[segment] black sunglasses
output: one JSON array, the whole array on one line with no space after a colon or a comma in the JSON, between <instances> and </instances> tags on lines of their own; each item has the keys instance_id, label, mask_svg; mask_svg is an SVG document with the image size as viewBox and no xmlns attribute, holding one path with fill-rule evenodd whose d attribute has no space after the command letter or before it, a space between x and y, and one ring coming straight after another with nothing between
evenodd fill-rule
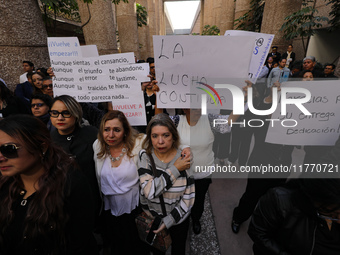
<instances>
[{"instance_id":1,"label":"black sunglasses","mask_svg":"<svg viewBox=\"0 0 340 255\"><path fill-rule=\"evenodd\" d=\"M42 103L38 103L34 104L31 104L31 108L38 107L38 108L43 106L46 104Z\"/></svg>"},{"instance_id":2,"label":"black sunglasses","mask_svg":"<svg viewBox=\"0 0 340 255\"><path fill-rule=\"evenodd\" d=\"M43 90L44 89L51 88L52 90L53 86L54 85L50 84L48 85L42 85Z\"/></svg>"},{"instance_id":3,"label":"black sunglasses","mask_svg":"<svg viewBox=\"0 0 340 255\"><path fill-rule=\"evenodd\" d=\"M59 118L57 117L61 114L63 118L69 118L73 115L68 111L64 111L60 112L55 110L50 110L49 113L50 116L54 118Z\"/></svg>"},{"instance_id":4,"label":"black sunglasses","mask_svg":"<svg viewBox=\"0 0 340 255\"><path fill-rule=\"evenodd\" d=\"M8 159L15 158L19 157L18 156L18 152L17 152L20 147L19 147L15 144L4 144L0 146L0 151L3 156Z\"/></svg>"}]
</instances>

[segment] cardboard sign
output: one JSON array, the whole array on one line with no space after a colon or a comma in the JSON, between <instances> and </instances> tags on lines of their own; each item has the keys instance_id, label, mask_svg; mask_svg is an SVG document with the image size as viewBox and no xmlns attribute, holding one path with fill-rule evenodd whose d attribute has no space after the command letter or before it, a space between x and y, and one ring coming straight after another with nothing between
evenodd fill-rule
<instances>
[{"instance_id":1,"label":"cardboard sign","mask_svg":"<svg viewBox=\"0 0 340 255\"><path fill-rule=\"evenodd\" d=\"M275 111L270 118L276 120L273 127L270 123L266 138L266 142L270 143L292 145L334 145L340 134L340 88L339 90L340 80L315 80L313 81L293 81L282 84L282 87L298 87L308 89L311 93L311 98L309 102L303 105L312 115L305 115L294 105L287 105L287 112L285 116L281 115L280 101ZM287 94L287 98L301 98L302 94L293 93L291 94Z\"/></svg>"},{"instance_id":2,"label":"cardboard sign","mask_svg":"<svg viewBox=\"0 0 340 255\"><path fill-rule=\"evenodd\" d=\"M254 46L252 54L251 61L249 68L249 77L250 81L255 84L260 74L269 52L274 36L273 34L268 34L252 32L247 31L235 30L228 30L225 32L225 36L255 36Z\"/></svg>"},{"instance_id":3,"label":"cardboard sign","mask_svg":"<svg viewBox=\"0 0 340 255\"><path fill-rule=\"evenodd\" d=\"M199 108L201 104L201 94L206 93L203 89L207 88L206 84L212 87L217 83L222 83L229 82L224 79L237 79L241 80L244 87L244 81L248 76L248 72L253 46L254 37L208 36L153 36L156 74L156 78L161 91L157 95L157 106L160 108ZM229 92L216 90L221 96Z\"/></svg>"}]
</instances>

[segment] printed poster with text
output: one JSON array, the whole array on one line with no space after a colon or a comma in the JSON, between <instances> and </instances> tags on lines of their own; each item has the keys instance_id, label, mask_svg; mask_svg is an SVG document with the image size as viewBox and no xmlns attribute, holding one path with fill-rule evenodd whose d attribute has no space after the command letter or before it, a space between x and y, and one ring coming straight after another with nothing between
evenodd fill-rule
<instances>
[{"instance_id":1,"label":"printed poster with text","mask_svg":"<svg viewBox=\"0 0 340 255\"><path fill-rule=\"evenodd\" d=\"M72 96L79 102L112 102L114 109L123 111L128 119L131 125L146 125L146 119L143 93L141 89L141 82L149 80L147 76L149 73L149 66L147 63L139 64L135 64L134 54L130 53L114 54L97 56L95 47L91 46L92 53L87 52L87 56L95 56L93 57L82 57L82 52L85 48L79 45L78 39L74 37L48 38L49 52L52 66L54 71L53 86L54 96L66 94Z\"/></svg>"}]
</instances>

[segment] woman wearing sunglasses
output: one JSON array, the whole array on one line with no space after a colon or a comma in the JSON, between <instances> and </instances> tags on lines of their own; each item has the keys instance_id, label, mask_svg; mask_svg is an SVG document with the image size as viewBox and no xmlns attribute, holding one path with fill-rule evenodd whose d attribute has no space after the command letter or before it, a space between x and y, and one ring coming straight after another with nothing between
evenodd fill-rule
<instances>
[{"instance_id":1,"label":"woman wearing sunglasses","mask_svg":"<svg viewBox=\"0 0 340 255\"><path fill-rule=\"evenodd\" d=\"M55 128L51 123L49 112L51 106L52 100L50 96L43 94L37 94L33 95L30 101L31 101L31 111L33 115L45 123L49 131L54 130Z\"/></svg>"},{"instance_id":2,"label":"woman wearing sunglasses","mask_svg":"<svg viewBox=\"0 0 340 255\"><path fill-rule=\"evenodd\" d=\"M95 166L93 158L94 153L92 147L93 142L96 140L98 131L94 126L84 126L81 124L82 120L82 109L80 105L73 97L66 95L55 97L52 103L51 109L49 112L52 125L56 128L51 134L52 140L63 148L65 152L75 159L78 164L80 169L85 175L90 183L96 203L97 209L99 211L101 201L95 171Z\"/></svg>"},{"instance_id":3,"label":"woman wearing sunglasses","mask_svg":"<svg viewBox=\"0 0 340 255\"><path fill-rule=\"evenodd\" d=\"M87 180L75 167L74 161L64 152L53 144L49 132L44 124L33 116L25 115L18 115L9 117L0 121L0 230L0 254L8 255L25 254L71 254L88 255L97 254L96 245L92 232L94 224L94 203Z\"/></svg>"}]
</instances>

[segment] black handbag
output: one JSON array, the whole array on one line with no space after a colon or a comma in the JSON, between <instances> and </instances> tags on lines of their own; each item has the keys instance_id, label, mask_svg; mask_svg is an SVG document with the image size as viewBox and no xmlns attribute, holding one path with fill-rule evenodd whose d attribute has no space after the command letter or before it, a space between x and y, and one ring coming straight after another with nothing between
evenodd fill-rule
<instances>
[{"instance_id":1,"label":"black handbag","mask_svg":"<svg viewBox=\"0 0 340 255\"><path fill-rule=\"evenodd\" d=\"M157 234L153 233L154 229L155 230L159 228L161 222L161 218L155 217L157 218L152 218L144 212L140 213L135 219L140 239L157 249L165 253L171 245L172 242L170 234L168 230L164 229ZM152 155L148 155L149 157L154 177L159 177L157 174L155 163ZM163 217L167 216L163 195L159 196Z\"/></svg>"}]
</instances>

